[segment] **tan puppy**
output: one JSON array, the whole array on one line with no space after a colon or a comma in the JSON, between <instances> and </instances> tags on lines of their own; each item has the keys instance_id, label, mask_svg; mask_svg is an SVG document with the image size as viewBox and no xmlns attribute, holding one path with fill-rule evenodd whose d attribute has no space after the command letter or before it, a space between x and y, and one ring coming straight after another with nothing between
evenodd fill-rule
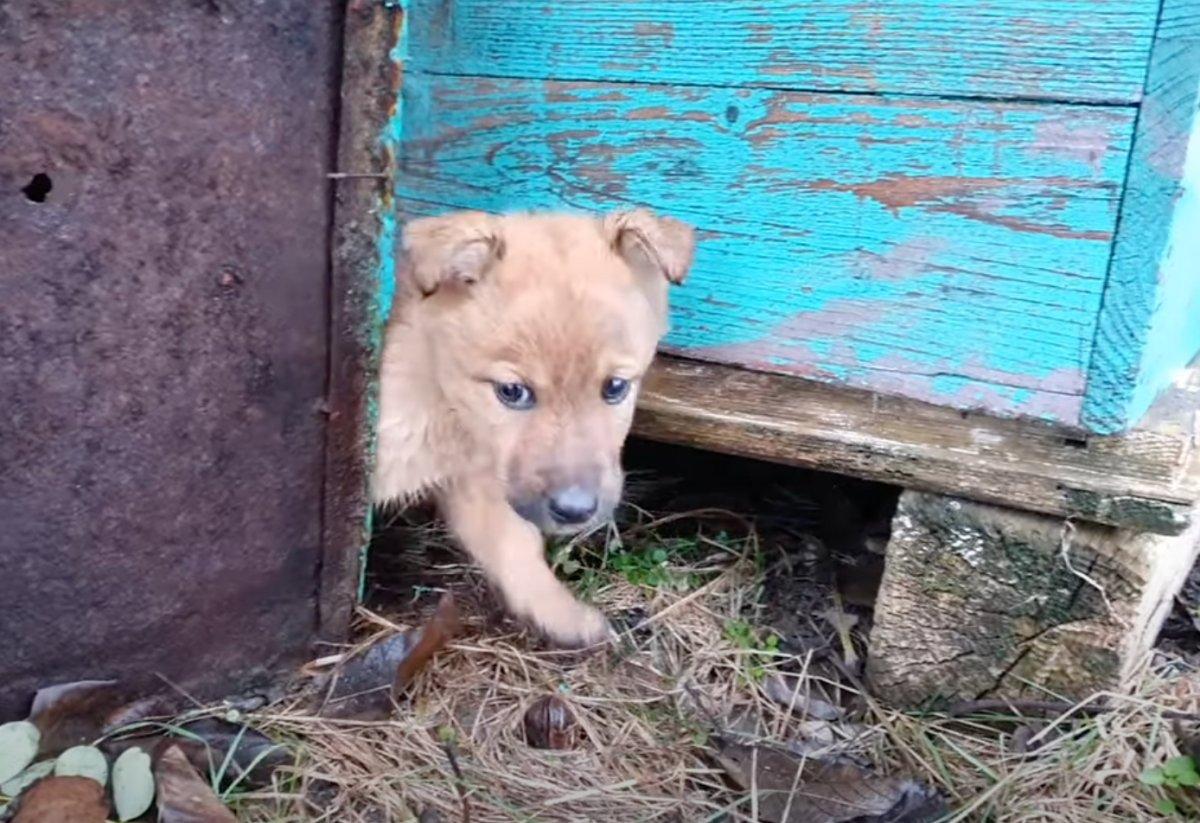
<instances>
[{"instance_id":1,"label":"tan puppy","mask_svg":"<svg viewBox=\"0 0 1200 823\"><path fill-rule=\"evenodd\" d=\"M381 370L379 436L373 491L375 503L408 502L432 493L449 527L503 595L510 610L562 645L581 646L605 639L609 626L600 611L578 602L547 565L542 534L575 533L609 517L620 498L623 480L619 454L631 424L638 385L667 326L667 286L683 281L692 260L694 241L690 226L635 209L601 218L574 215L457 213L411 221L404 227L396 303L388 326Z\"/></svg>"}]
</instances>

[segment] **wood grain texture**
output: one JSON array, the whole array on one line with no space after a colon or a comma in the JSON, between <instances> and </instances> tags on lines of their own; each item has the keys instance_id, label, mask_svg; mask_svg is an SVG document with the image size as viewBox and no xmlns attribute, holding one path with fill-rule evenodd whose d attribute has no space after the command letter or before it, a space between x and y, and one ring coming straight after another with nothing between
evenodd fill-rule
<instances>
[{"instance_id":1,"label":"wood grain texture","mask_svg":"<svg viewBox=\"0 0 1200 823\"><path fill-rule=\"evenodd\" d=\"M650 439L865 478L911 488L967 497L990 503L1163 534L1179 534L1196 519L1194 504L1200 497L1200 459L1196 429L1200 398L1200 368L1162 397L1141 428L1122 436L1077 438L1046 424L963 414L944 407L825 386L814 382L665 357L654 366L640 397L634 433Z\"/></svg>"},{"instance_id":2,"label":"wood grain texture","mask_svg":"<svg viewBox=\"0 0 1200 823\"><path fill-rule=\"evenodd\" d=\"M1077 423L1132 125L1133 110L1122 108L816 95L761 90L598 84L435 76L410 72L406 78L400 129L403 142L397 201L403 215L457 209L570 208L599 210L641 203L693 222L702 236L690 284L675 292L670 352L904 395L949 405Z\"/></svg>"},{"instance_id":3,"label":"wood grain texture","mask_svg":"<svg viewBox=\"0 0 1200 823\"><path fill-rule=\"evenodd\" d=\"M1156 0L995 0L984 4L961 0L648 0L602 3L591 0L408 0L414 28L409 64L423 71L453 74L719 86L750 86L809 90L1126 102L1138 100L1157 11Z\"/></svg>"},{"instance_id":4,"label":"wood grain texture","mask_svg":"<svg viewBox=\"0 0 1200 823\"><path fill-rule=\"evenodd\" d=\"M1200 522L1176 537L1138 533L991 506L950 497L905 491L892 524L883 579L875 605L867 673L874 694L894 705L919 706L934 698L1044 698L1047 692L1078 700L1119 687L1141 667L1200 548Z\"/></svg>"},{"instance_id":5,"label":"wood grain texture","mask_svg":"<svg viewBox=\"0 0 1200 823\"><path fill-rule=\"evenodd\" d=\"M1200 3L1195 0L1165 0L1146 81L1145 97L1139 111L1126 190L1090 369L1083 420L1088 427L1101 432L1119 431L1135 423L1172 378L1173 373L1200 352L1200 82Z\"/></svg>"}]
</instances>

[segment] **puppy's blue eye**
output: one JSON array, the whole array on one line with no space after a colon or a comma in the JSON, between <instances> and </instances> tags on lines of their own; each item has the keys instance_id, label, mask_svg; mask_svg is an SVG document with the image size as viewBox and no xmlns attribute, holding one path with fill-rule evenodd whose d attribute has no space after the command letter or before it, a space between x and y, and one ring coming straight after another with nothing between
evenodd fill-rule
<instances>
[{"instance_id":1,"label":"puppy's blue eye","mask_svg":"<svg viewBox=\"0 0 1200 823\"><path fill-rule=\"evenodd\" d=\"M630 381L623 378L611 377L604 381L601 394L604 401L610 404L618 404L628 395L631 387Z\"/></svg>"},{"instance_id":2,"label":"puppy's blue eye","mask_svg":"<svg viewBox=\"0 0 1200 823\"><path fill-rule=\"evenodd\" d=\"M516 410L526 410L531 408L537 403L533 390L527 385L520 383L496 383L495 388L496 397L506 406Z\"/></svg>"}]
</instances>

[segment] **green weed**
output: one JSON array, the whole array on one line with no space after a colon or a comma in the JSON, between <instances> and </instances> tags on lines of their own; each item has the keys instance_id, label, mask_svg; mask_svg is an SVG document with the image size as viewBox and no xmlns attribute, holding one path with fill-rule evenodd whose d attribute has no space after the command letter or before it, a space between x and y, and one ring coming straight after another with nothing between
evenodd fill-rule
<instances>
[{"instance_id":1,"label":"green weed","mask_svg":"<svg viewBox=\"0 0 1200 823\"><path fill-rule=\"evenodd\" d=\"M728 620L724 627L725 636L733 644L746 652L746 677L752 683L760 683L766 673L768 667L780 653L780 637L772 632L764 633L745 620Z\"/></svg>"},{"instance_id":2,"label":"green weed","mask_svg":"<svg viewBox=\"0 0 1200 823\"><path fill-rule=\"evenodd\" d=\"M1162 766L1149 768L1142 772L1139 779L1144 785L1162 789L1166 794L1157 800L1155 806L1160 813L1167 816L1173 816L1179 814L1179 805L1177 798L1182 791L1195 789L1200 786L1200 777L1195 760L1191 756L1183 755L1168 759ZM1171 798L1172 793L1176 798Z\"/></svg>"}]
</instances>

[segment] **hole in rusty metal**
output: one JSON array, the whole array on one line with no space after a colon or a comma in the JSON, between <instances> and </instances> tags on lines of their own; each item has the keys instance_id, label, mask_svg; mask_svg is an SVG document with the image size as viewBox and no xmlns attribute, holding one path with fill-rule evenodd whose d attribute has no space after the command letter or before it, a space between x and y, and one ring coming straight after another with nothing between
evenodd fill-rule
<instances>
[{"instance_id":1,"label":"hole in rusty metal","mask_svg":"<svg viewBox=\"0 0 1200 823\"><path fill-rule=\"evenodd\" d=\"M32 178L30 182L20 190L30 202L43 203L53 188L53 184L50 177L43 173L37 173Z\"/></svg>"}]
</instances>

